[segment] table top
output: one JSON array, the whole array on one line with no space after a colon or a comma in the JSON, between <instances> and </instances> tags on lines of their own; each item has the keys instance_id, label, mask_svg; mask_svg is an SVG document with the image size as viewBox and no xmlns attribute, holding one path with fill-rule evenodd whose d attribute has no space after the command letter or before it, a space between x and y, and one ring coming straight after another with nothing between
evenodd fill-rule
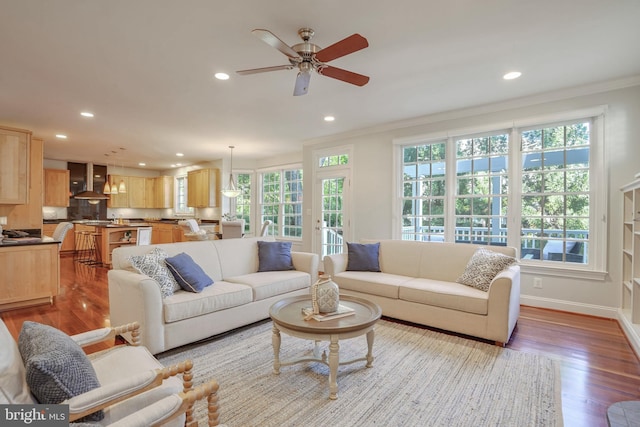
<instances>
[{"instance_id":1,"label":"table top","mask_svg":"<svg viewBox=\"0 0 640 427\"><path fill-rule=\"evenodd\" d=\"M275 323L289 329L301 332L322 334L343 333L361 330L370 326L380 319L382 313L381 309L377 304L362 298L352 296L340 295L340 304L355 309L355 314L335 319L322 321L311 320L305 321L302 312L302 308L311 307L311 301L310 296L302 296L286 298L273 304L270 309L270 316Z\"/></svg>"}]
</instances>

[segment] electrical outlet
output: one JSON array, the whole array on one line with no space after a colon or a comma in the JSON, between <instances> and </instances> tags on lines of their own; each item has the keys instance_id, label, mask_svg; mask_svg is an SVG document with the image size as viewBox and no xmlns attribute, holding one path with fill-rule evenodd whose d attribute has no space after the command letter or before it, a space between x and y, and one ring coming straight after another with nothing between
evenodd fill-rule
<instances>
[{"instance_id":1,"label":"electrical outlet","mask_svg":"<svg viewBox=\"0 0 640 427\"><path fill-rule=\"evenodd\" d=\"M533 281L533 288L540 289L542 289L542 279L538 277L535 277Z\"/></svg>"}]
</instances>

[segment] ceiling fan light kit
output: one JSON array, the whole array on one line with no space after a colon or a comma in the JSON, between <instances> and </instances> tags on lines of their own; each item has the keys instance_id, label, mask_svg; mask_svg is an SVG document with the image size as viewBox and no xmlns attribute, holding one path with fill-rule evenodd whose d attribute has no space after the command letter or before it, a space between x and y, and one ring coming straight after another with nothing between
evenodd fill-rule
<instances>
[{"instance_id":1,"label":"ceiling fan light kit","mask_svg":"<svg viewBox=\"0 0 640 427\"><path fill-rule=\"evenodd\" d=\"M297 32L304 42L292 46L288 45L268 30L264 29L253 29L252 34L281 52L288 58L290 65L284 65L236 71L241 75L245 75L298 68L298 72L294 88L294 96L305 95L308 91L312 69L321 75L339 80L358 86L363 86L368 83L369 77L346 70L330 66L325 63L368 47L368 40L359 34L354 34L323 49L309 41L315 33L311 28L302 28Z\"/></svg>"}]
</instances>

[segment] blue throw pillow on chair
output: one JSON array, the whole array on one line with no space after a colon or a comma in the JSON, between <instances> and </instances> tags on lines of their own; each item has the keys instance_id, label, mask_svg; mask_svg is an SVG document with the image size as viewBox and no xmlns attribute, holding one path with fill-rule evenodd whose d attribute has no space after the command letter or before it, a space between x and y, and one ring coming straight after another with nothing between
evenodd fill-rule
<instances>
[{"instance_id":1,"label":"blue throw pillow on chair","mask_svg":"<svg viewBox=\"0 0 640 427\"><path fill-rule=\"evenodd\" d=\"M213 281L191 257L185 253L181 253L171 257L169 257L164 260L169 270L182 289L191 292L199 293L206 287L214 283Z\"/></svg>"},{"instance_id":2,"label":"blue throw pillow on chair","mask_svg":"<svg viewBox=\"0 0 640 427\"><path fill-rule=\"evenodd\" d=\"M258 241L259 272L270 271L294 270L291 254L291 242L274 242Z\"/></svg>"},{"instance_id":3,"label":"blue throw pillow on chair","mask_svg":"<svg viewBox=\"0 0 640 427\"><path fill-rule=\"evenodd\" d=\"M379 263L379 252L380 242L377 243L369 244L347 243L348 249L348 258L347 271L366 271L379 272L381 271Z\"/></svg>"}]
</instances>

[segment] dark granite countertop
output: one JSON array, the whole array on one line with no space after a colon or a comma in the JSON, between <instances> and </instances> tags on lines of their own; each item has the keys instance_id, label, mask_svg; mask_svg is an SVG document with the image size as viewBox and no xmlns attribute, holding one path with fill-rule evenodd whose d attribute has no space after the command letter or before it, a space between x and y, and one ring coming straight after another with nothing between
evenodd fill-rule
<instances>
[{"instance_id":1,"label":"dark granite countertop","mask_svg":"<svg viewBox=\"0 0 640 427\"><path fill-rule=\"evenodd\" d=\"M59 244L59 242L51 240L44 241L40 238L36 237L26 237L22 238L6 238L0 241L0 248L9 248L21 246L40 245L55 244Z\"/></svg>"}]
</instances>

